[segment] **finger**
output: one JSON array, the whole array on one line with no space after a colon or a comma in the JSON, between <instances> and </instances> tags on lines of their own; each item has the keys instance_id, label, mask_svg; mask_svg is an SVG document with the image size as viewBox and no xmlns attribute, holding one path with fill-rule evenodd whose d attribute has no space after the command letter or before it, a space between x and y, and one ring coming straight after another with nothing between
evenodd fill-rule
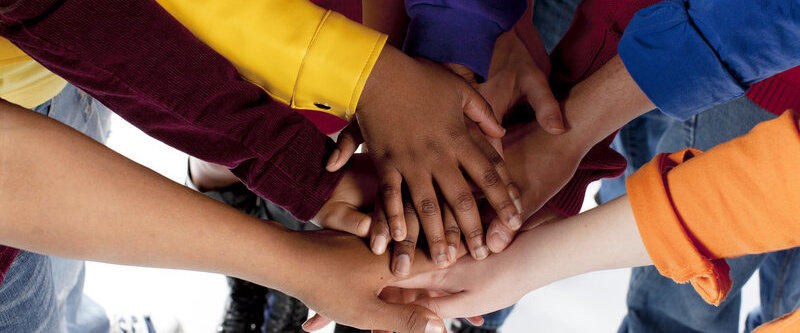
<instances>
[{"instance_id":1,"label":"finger","mask_svg":"<svg viewBox=\"0 0 800 333\"><path fill-rule=\"evenodd\" d=\"M447 253L447 247L444 237L444 230L443 223L437 197L431 178L424 175L418 175L406 178L410 194L414 202L414 207L427 240L431 257L438 267L445 267L449 264ZM452 168L457 171L458 168ZM465 193L469 193L468 189Z\"/></svg>"},{"instance_id":2,"label":"finger","mask_svg":"<svg viewBox=\"0 0 800 333\"><path fill-rule=\"evenodd\" d=\"M385 213L381 204L379 203L375 205L375 210L372 221L370 225L370 248L375 254L380 255L384 253L388 245L389 237L389 231L388 224Z\"/></svg>"},{"instance_id":3,"label":"finger","mask_svg":"<svg viewBox=\"0 0 800 333\"><path fill-rule=\"evenodd\" d=\"M456 174L442 173L436 173L437 182L455 217L458 226L464 233L470 252L476 260L480 260L489 255L489 251L484 242L484 236L477 204L471 192L469 187L460 172ZM448 246L451 245L448 241Z\"/></svg>"},{"instance_id":4,"label":"finger","mask_svg":"<svg viewBox=\"0 0 800 333\"><path fill-rule=\"evenodd\" d=\"M319 330L331 323L331 320L325 317L318 313L311 318L304 322L302 326L302 329L307 332L311 332Z\"/></svg>"},{"instance_id":5,"label":"finger","mask_svg":"<svg viewBox=\"0 0 800 333\"><path fill-rule=\"evenodd\" d=\"M506 183L502 182L502 178L495 168L485 157L475 145L465 147L465 152L460 158L463 167L485 195L489 203L493 207L501 221L513 230L519 229L522 223L521 215L512 198L515 188Z\"/></svg>"},{"instance_id":6,"label":"finger","mask_svg":"<svg viewBox=\"0 0 800 333\"><path fill-rule=\"evenodd\" d=\"M557 101L552 92L546 77L537 67L533 66L532 73L521 80L520 86L528 102L535 111L537 121L542 128L549 133L554 134L560 134L565 132L565 126L561 109Z\"/></svg>"},{"instance_id":7,"label":"finger","mask_svg":"<svg viewBox=\"0 0 800 333\"><path fill-rule=\"evenodd\" d=\"M484 133L489 136L499 138L505 135L506 130L503 128L489 105L478 92L471 88L464 89L465 92L463 110L465 115L479 126Z\"/></svg>"},{"instance_id":8,"label":"finger","mask_svg":"<svg viewBox=\"0 0 800 333\"><path fill-rule=\"evenodd\" d=\"M449 205L443 205L443 215L445 235L445 239L447 243L447 253L449 262L453 263L456 261L458 252L461 242L461 232L454 214Z\"/></svg>"},{"instance_id":9,"label":"finger","mask_svg":"<svg viewBox=\"0 0 800 333\"><path fill-rule=\"evenodd\" d=\"M511 242L516 234L516 230L511 230L501 223L495 218L490 225L487 231L487 243L490 250L494 253L498 253L504 250Z\"/></svg>"},{"instance_id":10,"label":"finger","mask_svg":"<svg viewBox=\"0 0 800 333\"><path fill-rule=\"evenodd\" d=\"M320 226L324 228L346 232L361 237L366 237L370 229L371 219L369 215L360 212L351 206L343 203L333 206L328 214L321 219Z\"/></svg>"},{"instance_id":11,"label":"finger","mask_svg":"<svg viewBox=\"0 0 800 333\"><path fill-rule=\"evenodd\" d=\"M521 202L518 188L513 182L512 178L505 162L500 152L490 141L483 137L478 137L475 141L489 161L494 167L502 183L507 184L507 190L519 214L521 214ZM511 229L519 228L519 226L508 225ZM519 221L521 225L521 220Z\"/></svg>"},{"instance_id":12,"label":"finger","mask_svg":"<svg viewBox=\"0 0 800 333\"><path fill-rule=\"evenodd\" d=\"M416 245L419 232L419 224L415 209L412 203L408 202L404 206L405 216L405 220L409 223L407 227L407 234L405 239L395 242L392 255L392 265L391 265L393 274L399 277L405 277L409 275L411 271L411 266L414 259Z\"/></svg>"},{"instance_id":13,"label":"finger","mask_svg":"<svg viewBox=\"0 0 800 333\"><path fill-rule=\"evenodd\" d=\"M337 139L337 148L332 153L326 166L326 171L333 172L338 170L346 164L350 158L354 155L357 150L359 145L363 142L363 138L356 121L354 121L343 130L342 130Z\"/></svg>"},{"instance_id":14,"label":"finger","mask_svg":"<svg viewBox=\"0 0 800 333\"><path fill-rule=\"evenodd\" d=\"M401 189L402 183L402 177L396 169L389 169L382 172L380 188L380 194L383 200L383 207L387 217L392 238L396 241L401 241L406 238L406 222L404 217L402 193Z\"/></svg>"},{"instance_id":15,"label":"finger","mask_svg":"<svg viewBox=\"0 0 800 333\"><path fill-rule=\"evenodd\" d=\"M446 333L444 323L433 311L418 305L405 305L384 303L375 314L375 322L382 326L381 329L402 333Z\"/></svg>"}]
</instances>

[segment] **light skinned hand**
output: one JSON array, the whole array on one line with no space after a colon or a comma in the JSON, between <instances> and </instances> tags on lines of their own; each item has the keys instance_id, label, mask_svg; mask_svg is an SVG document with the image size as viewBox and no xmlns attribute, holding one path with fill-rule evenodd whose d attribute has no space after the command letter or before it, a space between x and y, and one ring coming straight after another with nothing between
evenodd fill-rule
<instances>
[{"instance_id":1,"label":"light skinned hand","mask_svg":"<svg viewBox=\"0 0 800 333\"><path fill-rule=\"evenodd\" d=\"M396 241L406 240L408 231L404 213L402 184L405 184L427 240L432 258L441 265L447 265L447 246L444 235L444 225L436 189L452 208L461 231L481 230L464 234L475 237L469 250L474 257L481 259L488 255L476 201L471 190L470 183L464 174L477 185L497 212L500 220L522 222L509 194L510 179L503 177L505 167L499 153L482 151L481 143L485 138L475 138L468 132L468 122L476 122L484 134L500 138L505 131L497 122L489 107L476 91L458 77L436 65L423 60L415 60L390 47L385 47L368 80L356 114L369 153L375 163L379 180L379 192L388 221L391 237Z\"/></svg>"}]
</instances>

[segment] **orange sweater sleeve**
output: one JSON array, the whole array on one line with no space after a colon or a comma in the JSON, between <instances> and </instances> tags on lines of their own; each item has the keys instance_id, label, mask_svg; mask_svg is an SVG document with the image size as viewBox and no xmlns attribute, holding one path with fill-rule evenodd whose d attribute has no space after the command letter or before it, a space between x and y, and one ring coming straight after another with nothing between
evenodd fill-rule
<instances>
[{"instance_id":1,"label":"orange sweater sleeve","mask_svg":"<svg viewBox=\"0 0 800 333\"><path fill-rule=\"evenodd\" d=\"M659 155L629 178L627 184L629 197L643 242L660 273L681 283L690 282L706 302L717 305L724 299L731 285L727 264L721 258L774 251L800 245L800 175L800 138L796 113L786 112L779 118L759 124L750 133L720 145L703 154L696 150L686 150L677 153Z\"/></svg>"}]
</instances>

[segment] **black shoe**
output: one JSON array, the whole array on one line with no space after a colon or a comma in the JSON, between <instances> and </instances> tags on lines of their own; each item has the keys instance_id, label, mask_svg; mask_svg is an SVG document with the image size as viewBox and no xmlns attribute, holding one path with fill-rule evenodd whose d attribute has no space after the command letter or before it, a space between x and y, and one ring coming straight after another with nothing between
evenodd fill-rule
<instances>
[{"instance_id":1,"label":"black shoe","mask_svg":"<svg viewBox=\"0 0 800 333\"><path fill-rule=\"evenodd\" d=\"M261 332L261 328L264 321L264 310L268 289L256 284L246 281L230 277L227 278L230 289L230 293L226 304L226 308L223 320L217 330L218 333L250 333Z\"/></svg>"},{"instance_id":2,"label":"black shoe","mask_svg":"<svg viewBox=\"0 0 800 333\"><path fill-rule=\"evenodd\" d=\"M270 290L267 304L263 316L267 318L265 326L265 333L288 333L303 332L302 328L302 324L307 320L309 311L307 307L300 301L294 298L284 294L276 290Z\"/></svg>"},{"instance_id":3,"label":"black shoe","mask_svg":"<svg viewBox=\"0 0 800 333\"><path fill-rule=\"evenodd\" d=\"M347 326L336 324L334 331L334 333L368 333L371 332L367 330L367 331L354 328Z\"/></svg>"},{"instance_id":4,"label":"black shoe","mask_svg":"<svg viewBox=\"0 0 800 333\"><path fill-rule=\"evenodd\" d=\"M473 326L460 320L455 320L451 326L451 332L456 333L494 333L499 332L496 330L489 329Z\"/></svg>"}]
</instances>

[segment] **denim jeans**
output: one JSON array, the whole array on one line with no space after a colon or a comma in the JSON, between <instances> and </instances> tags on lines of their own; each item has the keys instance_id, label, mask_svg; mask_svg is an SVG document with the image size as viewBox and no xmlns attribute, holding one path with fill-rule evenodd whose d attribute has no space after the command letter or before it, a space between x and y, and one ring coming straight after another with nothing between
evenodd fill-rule
<instances>
[{"instance_id":1,"label":"denim jeans","mask_svg":"<svg viewBox=\"0 0 800 333\"><path fill-rule=\"evenodd\" d=\"M4 281L0 286L0 332L73 332L90 333L109 332L109 322L104 309L83 294L83 287L85 275L85 266L83 261L48 256L26 251L20 251L19 255L11 265ZM109 133L110 111L85 93L68 84L58 95L33 110L59 121L83 133L99 142L104 143Z\"/></svg>"},{"instance_id":2,"label":"denim jeans","mask_svg":"<svg viewBox=\"0 0 800 333\"><path fill-rule=\"evenodd\" d=\"M622 322L619 332L734 332L738 330L742 287L758 268L761 273L762 308L748 316L748 326L754 327L761 323L774 319L796 308L800 296L794 287L793 273L800 273L800 262L795 261L796 248L774 253L744 256L727 260L733 285L727 299L717 307L705 303L689 284L677 284L669 278L661 276L653 266L634 268L632 272L627 300L628 312ZM659 153L671 152L690 147L706 150L746 133L757 124L775 117L746 98L741 98L707 110L685 121L678 121L652 112L642 116L622 129L614 147L630 160L629 175L645 162ZM624 179L604 180L598 197L602 203L625 193Z\"/></svg>"}]
</instances>

